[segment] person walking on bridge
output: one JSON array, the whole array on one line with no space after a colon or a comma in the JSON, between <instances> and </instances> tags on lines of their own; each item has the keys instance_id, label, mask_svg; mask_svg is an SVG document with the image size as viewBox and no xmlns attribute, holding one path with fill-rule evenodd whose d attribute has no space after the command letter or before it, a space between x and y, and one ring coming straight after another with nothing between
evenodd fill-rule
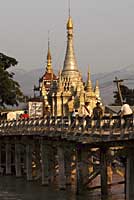
<instances>
[{"instance_id":1,"label":"person walking on bridge","mask_svg":"<svg viewBox=\"0 0 134 200\"><path fill-rule=\"evenodd\" d=\"M124 100L122 107L121 105L121 110L119 112L120 116L123 117L124 121L125 121L124 126L124 128L129 127L131 123L132 115L133 117L133 112L131 108L128 103L127 104Z\"/></svg>"},{"instance_id":2,"label":"person walking on bridge","mask_svg":"<svg viewBox=\"0 0 134 200\"><path fill-rule=\"evenodd\" d=\"M101 106L100 107L100 102L97 102L95 108L94 106L92 118L95 120L96 120L96 122L95 127L98 128L100 127L101 118L103 117L103 110Z\"/></svg>"},{"instance_id":3,"label":"person walking on bridge","mask_svg":"<svg viewBox=\"0 0 134 200\"><path fill-rule=\"evenodd\" d=\"M81 112L82 116L87 117L87 116L90 117L92 116L92 109L90 105L90 101L86 101L84 105L82 107L82 111L81 109L82 114Z\"/></svg>"},{"instance_id":4,"label":"person walking on bridge","mask_svg":"<svg viewBox=\"0 0 134 200\"><path fill-rule=\"evenodd\" d=\"M25 110L23 114L21 114L21 119L28 119L29 117L29 115L27 111Z\"/></svg>"},{"instance_id":5,"label":"person walking on bridge","mask_svg":"<svg viewBox=\"0 0 134 200\"><path fill-rule=\"evenodd\" d=\"M101 106L100 107L100 102L97 102L96 105L96 107L94 107L93 112L93 116L91 116L95 119L101 119L103 115L103 110Z\"/></svg>"},{"instance_id":6,"label":"person walking on bridge","mask_svg":"<svg viewBox=\"0 0 134 200\"><path fill-rule=\"evenodd\" d=\"M85 119L86 121L86 127L87 131L89 127L90 127L91 123L92 109L90 105L90 101L88 101L90 100L86 101L84 105L82 105L80 112L80 117L82 117L82 119L79 120L82 122L84 116Z\"/></svg>"}]
</instances>

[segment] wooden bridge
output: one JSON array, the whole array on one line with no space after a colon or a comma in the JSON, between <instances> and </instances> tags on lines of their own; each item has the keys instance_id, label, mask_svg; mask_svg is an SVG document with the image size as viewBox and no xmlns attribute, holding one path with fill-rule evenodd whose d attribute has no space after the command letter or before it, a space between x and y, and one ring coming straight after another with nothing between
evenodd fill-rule
<instances>
[{"instance_id":1,"label":"wooden bridge","mask_svg":"<svg viewBox=\"0 0 134 200\"><path fill-rule=\"evenodd\" d=\"M94 178L100 175L100 183L99 185L101 189L102 199L106 198L108 194L108 186L113 184L112 179L112 171L116 170L120 168L123 174L124 192L126 195L126 199L130 200L134 200L134 129L133 117L127 120L125 124L123 119L117 116L105 116L99 120L81 117L78 117L70 119L69 117L48 117L37 119L32 119L13 121L0 121L0 166L1 174L10 174L15 173L16 177L20 177L25 174L28 181L40 179L43 185L48 185L55 181L58 185L59 189L65 189L68 184L75 184L77 194L84 191L84 189L91 189L91 183Z\"/></svg>"}]
</instances>

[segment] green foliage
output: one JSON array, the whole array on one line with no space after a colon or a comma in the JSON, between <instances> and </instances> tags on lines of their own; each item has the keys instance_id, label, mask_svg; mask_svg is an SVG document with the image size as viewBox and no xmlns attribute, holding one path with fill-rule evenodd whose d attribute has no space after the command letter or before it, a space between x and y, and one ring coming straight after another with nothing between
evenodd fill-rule
<instances>
[{"instance_id":1,"label":"green foliage","mask_svg":"<svg viewBox=\"0 0 134 200\"><path fill-rule=\"evenodd\" d=\"M16 59L9 57L1 53L0 54L0 107L6 107L4 106L9 105L13 106L15 105L17 106L19 102L21 102L23 99L23 95L20 89L18 82L16 82L13 78L14 74L12 73L10 73L6 70L9 68L16 65L18 62L17 63Z\"/></svg>"},{"instance_id":2,"label":"green foliage","mask_svg":"<svg viewBox=\"0 0 134 200\"><path fill-rule=\"evenodd\" d=\"M125 85L121 85L120 87L123 100L124 100L130 105L134 105L134 89L130 89L126 86ZM114 105L121 105L120 98L118 91L114 92L114 97L115 101Z\"/></svg>"},{"instance_id":3,"label":"green foliage","mask_svg":"<svg viewBox=\"0 0 134 200\"><path fill-rule=\"evenodd\" d=\"M18 64L18 63L15 58L9 57L1 53L0 54L0 67L4 69L5 70L9 68Z\"/></svg>"}]
</instances>

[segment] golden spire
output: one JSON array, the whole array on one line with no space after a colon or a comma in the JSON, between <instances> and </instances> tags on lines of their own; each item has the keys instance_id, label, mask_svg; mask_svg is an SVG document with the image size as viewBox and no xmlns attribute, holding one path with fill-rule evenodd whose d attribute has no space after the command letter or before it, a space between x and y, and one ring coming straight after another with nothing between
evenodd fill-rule
<instances>
[{"instance_id":1,"label":"golden spire","mask_svg":"<svg viewBox=\"0 0 134 200\"><path fill-rule=\"evenodd\" d=\"M70 30L68 29L73 29L73 23L72 19L70 15L70 0L68 0L68 5L69 13L69 17L67 23L67 29Z\"/></svg>"},{"instance_id":2,"label":"golden spire","mask_svg":"<svg viewBox=\"0 0 134 200\"><path fill-rule=\"evenodd\" d=\"M58 92L62 92L63 87L62 86L61 71L61 70L60 68L58 75Z\"/></svg>"},{"instance_id":3,"label":"golden spire","mask_svg":"<svg viewBox=\"0 0 134 200\"><path fill-rule=\"evenodd\" d=\"M50 50L50 46L49 35L49 31L48 34L48 47L47 60L47 65L46 69L48 73L51 73L52 71L52 60Z\"/></svg>"},{"instance_id":4,"label":"golden spire","mask_svg":"<svg viewBox=\"0 0 134 200\"><path fill-rule=\"evenodd\" d=\"M100 97L100 91L99 86L99 82L100 81L96 80L95 93L96 97Z\"/></svg>"},{"instance_id":5,"label":"golden spire","mask_svg":"<svg viewBox=\"0 0 134 200\"><path fill-rule=\"evenodd\" d=\"M64 63L62 74L62 75L67 76L71 73L74 73L74 71L77 75L78 77L78 70L77 63L75 57L74 49L73 44L73 23L72 19L70 15L70 5L69 8L69 15L67 23L67 46L65 58ZM70 4L70 1L69 2Z\"/></svg>"},{"instance_id":6,"label":"golden spire","mask_svg":"<svg viewBox=\"0 0 134 200\"><path fill-rule=\"evenodd\" d=\"M88 67L88 72L87 85L87 92L92 92L92 84L90 74L90 67Z\"/></svg>"},{"instance_id":7,"label":"golden spire","mask_svg":"<svg viewBox=\"0 0 134 200\"><path fill-rule=\"evenodd\" d=\"M73 22L71 16L69 16L67 23L67 30L72 29L73 29Z\"/></svg>"}]
</instances>

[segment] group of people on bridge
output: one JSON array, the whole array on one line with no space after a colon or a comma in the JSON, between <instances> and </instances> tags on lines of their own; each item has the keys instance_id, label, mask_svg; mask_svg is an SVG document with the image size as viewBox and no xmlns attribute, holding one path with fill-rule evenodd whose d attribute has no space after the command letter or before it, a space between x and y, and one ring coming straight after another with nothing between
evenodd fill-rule
<instances>
[{"instance_id":1,"label":"group of people on bridge","mask_svg":"<svg viewBox=\"0 0 134 200\"><path fill-rule=\"evenodd\" d=\"M90 104L89 100L88 102L85 102L85 104L81 106L78 110L73 108L68 111L70 111L69 114L72 120L73 123L74 119L75 118L79 118L84 117L86 121L87 124L90 124L91 120L92 119L96 121L97 121L97 126L100 126L100 122L102 118L106 118L105 117L104 107L102 107L100 102L97 102L95 107L92 109L90 105ZM122 105L120 110L117 114L117 118L118 116L121 120L122 118L124 122L123 126L124 128L127 127L131 126L131 124L133 117L133 111L131 107L130 107L128 103L124 102L123 101L123 105Z\"/></svg>"},{"instance_id":2,"label":"group of people on bridge","mask_svg":"<svg viewBox=\"0 0 134 200\"><path fill-rule=\"evenodd\" d=\"M74 109L69 113L71 117L75 117L78 116L87 118L102 119L100 118L104 115L104 111L102 107L101 106L100 102L97 102L95 107L92 109L90 105L90 102L88 101L86 101L84 105L81 106L79 110L75 109Z\"/></svg>"},{"instance_id":3,"label":"group of people on bridge","mask_svg":"<svg viewBox=\"0 0 134 200\"><path fill-rule=\"evenodd\" d=\"M77 121L82 122L82 118L86 120L86 124L90 126L90 125L96 123L96 124L99 128L100 126L101 120L103 125L103 120L105 120L106 114L104 111L104 106L102 106L100 102L96 102L96 106L92 109L91 103L90 101L86 101L85 104L80 106L79 109L74 109L74 105L73 98L72 100L68 102L68 115L65 115L69 117L70 117L72 125L75 121ZM123 106L122 104L120 111L117 114L120 124L123 118L124 123L124 127L127 127L131 125L133 120L133 111L129 105L125 102L123 102ZM19 120L26 120L30 118L32 118L25 109L24 113L19 116ZM52 113L50 109L50 107L46 107L44 111L44 116L42 117L48 117L48 119L50 119L52 115ZM91 121L93 120L93 123Z\"/></svg>"}]
</instances>

